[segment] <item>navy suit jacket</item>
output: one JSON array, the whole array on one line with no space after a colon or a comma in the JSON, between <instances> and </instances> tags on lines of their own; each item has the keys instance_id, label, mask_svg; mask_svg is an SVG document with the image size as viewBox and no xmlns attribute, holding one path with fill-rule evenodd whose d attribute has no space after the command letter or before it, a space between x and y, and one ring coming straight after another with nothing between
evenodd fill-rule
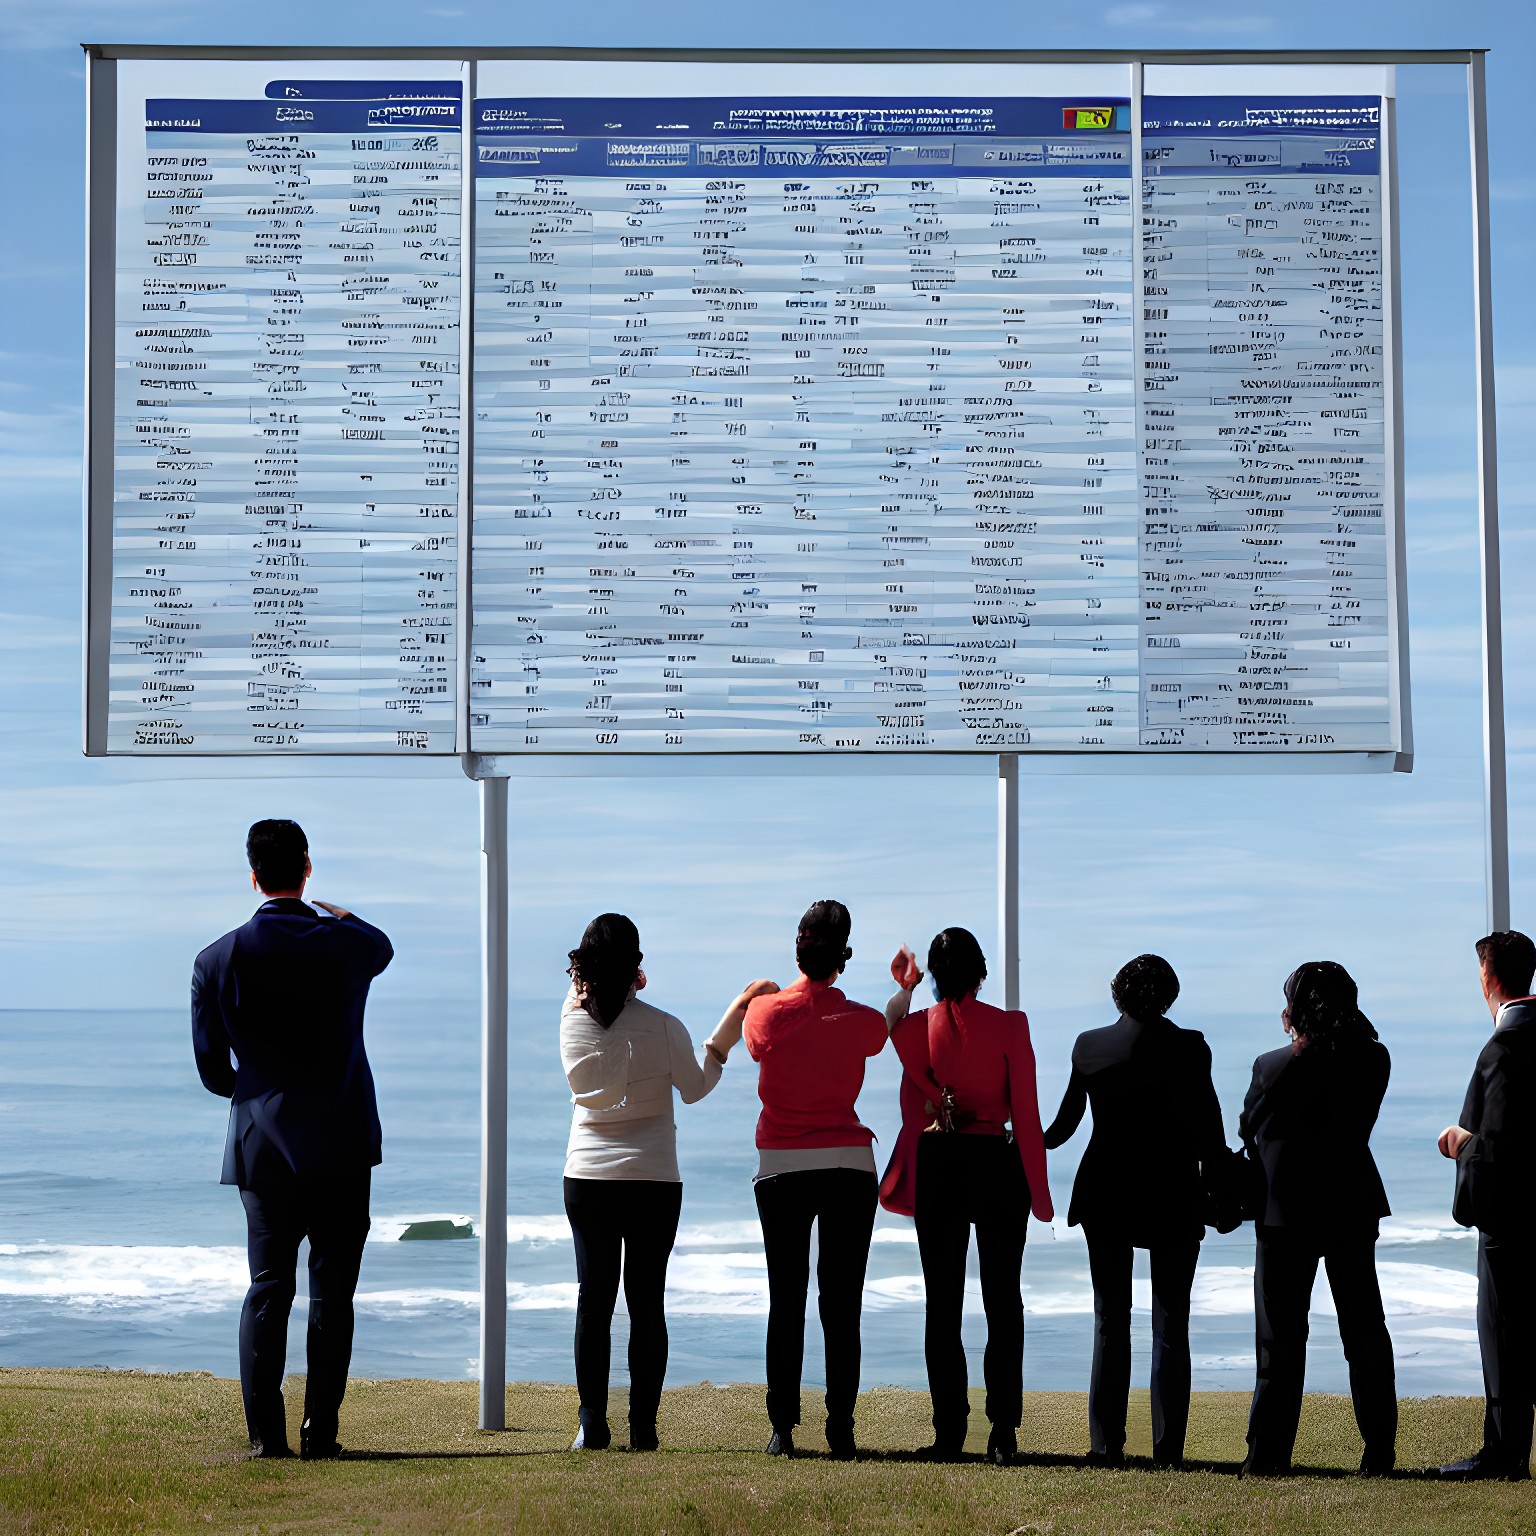
<instances>
[{"instance_id":1,"label":"navy suit jacket","mask_svg":"<svg viewBox=\"0 0 1536 1536\"><path fill-rule=\"evenodd\" d=\"M384 933L353 915L338 920L290 897L267 900L248 921L199 953L194 965L191 994L193 1045L200 1077L208 1091L233 1100L220 1182L249 1188L283 1182L302 1175L371 1167L382 1162L382 1138L373 1080L363 1041L364 1009L371 980L388 966L394 950Z\"/></svg>"}]
</instances>

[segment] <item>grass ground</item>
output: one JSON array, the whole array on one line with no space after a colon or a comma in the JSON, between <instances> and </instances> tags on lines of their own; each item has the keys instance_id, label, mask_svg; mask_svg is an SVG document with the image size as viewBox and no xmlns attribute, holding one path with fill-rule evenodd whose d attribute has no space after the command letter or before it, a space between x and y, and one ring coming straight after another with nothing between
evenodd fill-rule
<instances>
[{"instance_id":1,"label":"grass ground","mask_svg":"<svg viewBox=\"0 0 1536 1536\"><path fill-rule=\"evenodd\" d=\"M663 1398L660 1454L570 1453L577 1413L573 1388L531 1383L507 1389L507 1433L478 1433L474 1383L353 1381L343 1411L344 1462L248 1462L238 1383L203 1373L160 1376L108 1371L0 1369L0 1530L32 1533L199 1532L512 1532L626 1536L947 1535L966 1531L1005 1536L1085 1536L1089 1533L1476 1533L1536 1533L1536 1484L1443 1485L1406 1473L1388 1481L1351 1476L1361 1450L1347 1397L1308 1396L1291 1478L1239 1480L1247 1395L1196 1393L1185 1470L1088 1470L1085 1399L1076 1393L1027 1394L1020 1466L929 1466L911 1455L930 1440L926 1394L889 1388L863 1394L857 1414L862 1460L839 1465L818 1454L786 1463L761 1454L768 1435L761 1387L701 1385L671 1390ZM1398 1462L1408 1470L1466 1455L1480 1443L1480 1399L1404 1400ZM1133 1395L1130 1453L1151 1452L1147 1396ZM807 1393L804 1448L821 1452L819 1394ZM986 1425L974 1396L971 1450L984 1447ZM287 1400L298 1407L303 1383L290 1377ZM616 1395L611 1420L623 1423L623 1398Z\"/></svg>"}]
</instances>

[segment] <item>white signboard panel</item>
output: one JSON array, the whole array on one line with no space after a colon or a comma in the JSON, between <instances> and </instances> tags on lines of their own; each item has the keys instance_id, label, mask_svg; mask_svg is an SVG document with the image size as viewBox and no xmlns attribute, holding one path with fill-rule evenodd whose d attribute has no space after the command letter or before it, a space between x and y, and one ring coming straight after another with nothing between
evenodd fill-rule
<instances>
[{"instance_id":1,"label":"white signboard panel","mask_svg":"<svg viewBox=\"0 0 1536 1536\"><path fill-rule=\"evenodd\" d=\"M855 754L1408 754L1390 128L1389 85L1273 66L1261 75L1149 67L1145 98L1127 66L368 61L219 60L132 61L117 65L112 355L93 340L94 411L113 371L112 471L93 425L89 750L132 753ZM110 523L110 602L99 574Z\"/></svg>"},{"instance_id":2,"label":"white signboard panel","mask_svg":"<svg viewBox=\"0 0 1536 1536\"><path fill-rule=\"evenodd\" d=\"M1385 420L1388 404L1380 97L1148 96L1144 105L1142 236L1141 743L1184 747L1379 750L1393 744L1392 506L1387 479Z\"/></svg>"},{"instance_id":3,"label":"white signboard panel","mask_svg":"<svg viewBox=\"0 0 1536 1536\"><path fill-rule=\"evenodd\" d=\"M914 751L1134 745L1138 738L1131 119L1129 96L794 95L602 100L489 97L475 105L477 160L476 586L471 741L483 751Z\"/></svg>"},{"instance_id":4,"label":"white signboard panel","mask_svg":"<svg viewBox=\"0 0 1536 1536\"><path fill-rule=\"evenodd\" d=\"M456 743L463 82L459 65L341 71L331 67L190 62L123 66L119 90L113 554L108 752L452 752Z\"/></svg>"}]
</instances>

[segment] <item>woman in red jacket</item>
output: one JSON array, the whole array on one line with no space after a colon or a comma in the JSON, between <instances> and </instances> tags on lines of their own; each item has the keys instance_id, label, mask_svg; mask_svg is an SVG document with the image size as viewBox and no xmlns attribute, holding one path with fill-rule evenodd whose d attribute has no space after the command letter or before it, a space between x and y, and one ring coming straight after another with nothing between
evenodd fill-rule
<instances>
[{"instance_id":1,"label":"woman in red jacket","mask_svg":"<svg viewBox=\"0 0 1536 1536\"><path fill-rule=\"evenodd\" d=\"M934 938L927 960L939 1001L931 1008L910 1013L912 993L923 977L905 948L891 967L900 988L887 1005L886 1018L904 1070L901 1091L903 1126L881 1186L881 1201L890 1211L915 1217L927 1298L925 1348L936 1440L928 1453L938 1459L955 1459L964 1447L969 1409L961 1319L970 1228L975 1225L988 1339L985 1356L989 1459L1005 1465L1015 1456L1022 1413L1023 1312L1020 1279L1029 1213L1048 1221L1053 1216L1037 1100L1035 1066L1026 1015L980 1003L975 994L988 973L980 945L968 930L950 927Z\"/></svg>"},{"instance_id":2,"label":"woman in red jacket","mask_svg":"<svg viewBox=\"0 0 1536 1536\"><path fill-rule=\"evenodd\" d=\"M862 1290L878 1199L871 1131L859 1122L855 1109L868 1058L879 1054L888 1039L885 1021L876 1010L848 999L834 984L853 952L848 946L852 920L841 902L814 903L801 919L795 947L800 977L782 990L753 998L746 1010L744 1028L729 1015L708 1043L720 1059L743 1033L749 1053L759 1065L759 1094L763 1106L756 1131L761 1163L754 1182L768 1271L770 1306L767 1333L768 1412L773 1430L769 1454L794 1455L793 1430L799 1421L811 1225L817 1221L819 1238L817 1281L826 1355L826 1439L834 1457L847 1460L855 1456L854 1416L861 1362L860 1329Z\"/></svg>"}]
</instances>

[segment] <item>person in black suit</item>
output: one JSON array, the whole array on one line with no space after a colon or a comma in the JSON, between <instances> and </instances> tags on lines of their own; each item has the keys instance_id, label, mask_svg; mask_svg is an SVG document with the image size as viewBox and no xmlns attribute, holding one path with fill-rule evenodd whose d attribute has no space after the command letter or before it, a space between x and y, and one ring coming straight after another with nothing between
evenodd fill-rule
<instances>
[{"instance_id":1,"label":"person in black suit","mask_svg":"<svg viewBox=\"0 0 1536 1536\"><path fill-rule=\"evenodd\" d=\"M1361 1472L1385 1475L1394 1467L1397 1414L1394 1361L1376 1272L1374 1248L1380 1220L1391 1212L1368 1142L1390 1077L1390 1055L1358 1006L1357 986L1343 966L1318 960L1301 966L1285 980L1282 1022L1293 1044L1257 1057L1240 1121L1240 1134L1254 1165L1256 1234L1255 1303L1257 1377L1248 1426L1244 1473L1267 1475L1289 1471L1303 1395L1309 1306L1319 1262L1325 1263L1346 1359L1356 1420L1364 1443Z\"/></svg>"},{"instance_id":2,"label":"person in black suit","mask_svg":"<svg viewBox=\"0 0 1536 1536\"><path fill-rule=\"evenodd\" d=\"M371 1168L382 1161L382 1134L362 1032L369 984L391 961L393 949L383 932L337 906L300 900L311 871L306 835L293 821L267 820L252 825L246 845L253 887L266 898L251 919L199 953L194 964L191 999L193 1046L199 1074L209 1092L233 1099L220 1182L238 1186L247 1218L251 1284L242 1309L239 1338L242 1393L252 1451L263 1458L290 1456L281 1388L286 1366L286 1339L300 1242L309 1238L308 1370L300 1453L308 1459L333 1458L352 1345L354 1295L367 1231Z\"/></svg>"},{"instance_id":3,"label":"person in black suit","mask_svg":"<svg viewBox=\"0 0 1536 1536\"><path fill-rule=\"evenodd\" d=\"M1440 1468L1440 1476L1453 1479L1528 1479L1536 1392L1536 1236L1531 1231L1530 1212L1536 1185L1536 998L1530 995L1536 967L1536 945L1522 932L1495 932L1477 942L1483 993L1496 1027L1479 1055L1458 1125L1446 1128L1439 1139L1440 1152L1458 1162L1454 1217L1462 1225L1479 1228L1477 1321L1486 1397L1483 1447L1473 1458Z\"/></svg>"},{"instance_id":4,"label":"person in black suit","mask_svg":"<svg viewBox=\"0 0 1536 1536\"><path fill-rule=\"evenodd\" d=\"M1125 964L1110 989L1121 1016L1113 1025L1081 1034L1073 1047L1071 1076L1056 1119L1045 1133L1046 1149L1058 1148L1074 1133L1091 1102L1093 1133L1076 1175L1068 1221L1085 1229L1094 1293L1095 1329L1089 1408L1092 1460L1103 1465L1122 1465L1131 1369L1130 1323L1134 1248L1150 1249L1153 1335L1151 1401L1155 1461L1175 1465L1182 1460L1191 1393L1189 1323L1192 1282L1203 1236L1201 1167L1228 1157L1220 1109L1211 1078L1211 1051L1200 1033L1178 1027L1164 1016L1180 992L1177 975L1162 957L1144 954Z\"/></svg>"}]
</instances>

